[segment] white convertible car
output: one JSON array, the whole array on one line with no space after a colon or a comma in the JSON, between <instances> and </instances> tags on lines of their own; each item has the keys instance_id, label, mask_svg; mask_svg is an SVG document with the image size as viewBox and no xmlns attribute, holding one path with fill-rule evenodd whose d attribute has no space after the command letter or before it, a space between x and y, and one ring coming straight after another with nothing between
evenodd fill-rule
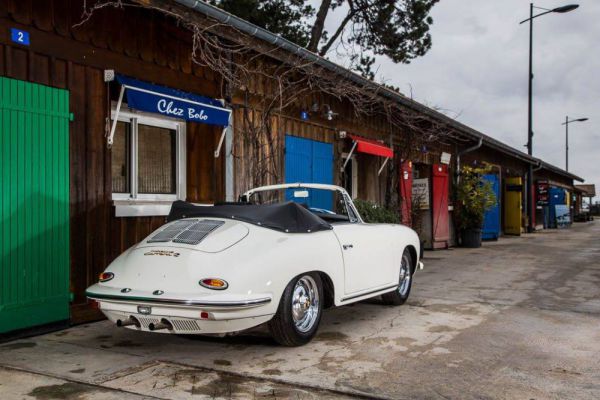
<instances>
[{"instance_id":1,"label":"white convertible car","mask_svg":"<svg viewBox=\"0 0 600 400\"><path fill-rule=\"evenodd\" d=\"M118 257L100 276L100 281L87 289L87 297L96 301L104 314L117 325L137 330L182 334L220 334L233 333L266 323L275 340L283 345L295 346L307 343L316 333L324 308L344 305L381 295L386 304L401 305L408 299L415 270L422 267L420 260L421 247L417 233L402 225L364 223L344 188L330 185L297 183L261 187L246 192L237 203L198 206L180 201L173 204L167 223Z\"/></svg>"}]
</instances>

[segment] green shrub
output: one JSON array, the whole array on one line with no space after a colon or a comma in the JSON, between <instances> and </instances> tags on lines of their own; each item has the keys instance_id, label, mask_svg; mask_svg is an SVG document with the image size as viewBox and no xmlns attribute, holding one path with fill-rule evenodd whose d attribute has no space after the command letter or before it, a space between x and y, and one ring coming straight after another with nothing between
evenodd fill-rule
<instances>
[{"instance_id":1,"label":"green shrub","mask_svg":"<svg viewBox=\"0 0 600 400\"><path fill-rule=\"evenodd\" d=\"M458 227L460 230L475 229L481 229L483 225L485 212L496 204L497 199L493 190L490 182L484 180L483 175L489 173L491 169L489 166L477 167L464 166L461 171L460 176L460 180L456 188L458 204L456 204L458 213L457 218Z\"/></svg>"},{"instance_id":2,"label":"green shrub","mask_svg":"<svg viewBox=\"0 0 600 400\"><path fill-rule=\"evenodd\" d=\"M388 209L377 204L372 202L358 199L355 199L354 203L359 213L365 222L372 223L392 223L396 224L400 222L400 220L398 212L394 210Z\"/></svg>"}]
</instances>

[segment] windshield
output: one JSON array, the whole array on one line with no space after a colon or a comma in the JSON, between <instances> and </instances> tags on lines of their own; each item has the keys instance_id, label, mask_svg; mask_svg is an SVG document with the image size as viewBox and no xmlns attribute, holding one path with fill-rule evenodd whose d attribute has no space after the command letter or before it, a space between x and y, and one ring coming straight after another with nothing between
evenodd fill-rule
<instances>
[{"instance_id":1,"label":"windshield","mask_svg":"<svg viewBox=\"0 0 600 400\"><path fill-rule=\"evenodd\" d=\"M255 204L271 204L288 201L292 201L301 205L328 222L336 222L341 221L354 222L358 220L356 214L348 205L341 192L323 189L297 187L286 189L276 189L253 193L248 202Z\"/></svg>"}]
</instances>

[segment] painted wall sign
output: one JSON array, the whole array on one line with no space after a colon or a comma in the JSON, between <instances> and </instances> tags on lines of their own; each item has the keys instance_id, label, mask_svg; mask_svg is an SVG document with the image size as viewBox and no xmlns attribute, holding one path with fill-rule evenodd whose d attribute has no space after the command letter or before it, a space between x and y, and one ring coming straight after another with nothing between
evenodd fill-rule
<instances>
[{"instance_id":1,"label":"painted wall sign","mask_svg":"<svg viewBox=\"0 0 600 400\"><path fill-rule=\"evenodd\" d=\"M420 179L413 179L412 190L412 201L413 207L417 207L424 210L429 209L430 205L429 200L430 197L429 192L429 178L422 178Z\"/></svg>"},{"instance_id":2,"label":"painted wall sign","mask_svg":"<svg viewBox=\"0 0 600 400\"><path fill-rule=\"evenodd\" d=\"M15 28L11 28L11 38L12 42L23 45L28 46L30 45L30 39L29 32L25 31Z\"/></svg>"},{"instance_id":3,"label":"painted wall sign","mask_svg":"<svg viewBox=\"0 0 600 400\"><path fill-rule=\"evenodd\" d=\"M141 81L131 78L118 75L116 80L126 88L127 98L127 104L129 108L153 113L158 113L170 117L175 118L212 125L223 126L228 126L231 110L224 108L220 101L186 92Z\"/></svg>"},{"instance_id":4,"label":"painted wall sign","mask_svg":"<svg viewBox=\"0 0 600 400\"><path fill-rule=\"evenodd\" d=\"M543 181L539 180L537 183L537 206L547 206L549 203L549 185L548 181Z\"/></svg>"},{"instance_id":5,"label":"painted wall sign","mask_svg":"<svg viewBox=\"0 0 600 400\"><path fill-rule=\"evenodd\" d=\"M555 205L556 225L558 228L562 228L567 227L571 223L569 206L567 205Z\"/></svg>"},{"instance_id":6,"label":"painted wall sign","mask_svg":"<svg viewBox=\"0 0 600 400\"><path fill-rule=\"evenodd\" d=\"M443 164L449 165L451 160L451 154L446 152L443 152L441 153L440 162Z\"/></svg>"}]
</instances>

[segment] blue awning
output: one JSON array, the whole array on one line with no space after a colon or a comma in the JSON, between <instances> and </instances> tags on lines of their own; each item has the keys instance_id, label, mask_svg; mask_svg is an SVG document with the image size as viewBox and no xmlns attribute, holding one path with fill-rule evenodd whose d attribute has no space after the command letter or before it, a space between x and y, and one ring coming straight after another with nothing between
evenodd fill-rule
<instances>
[{"instance_id":1,"label":"blue awning","mask_svg":"<svg viewBox=\"0 0 600 400\"><path fill-rule=\"evenodd\" d=\"M127 97L127 104L129 108L147 112L156 113L170 117L196 122L226 127L229 123L229 119L231 114L231 110L224 108L221 101L201 96L187 92L142 81L121 75L117 75L116 79L126 91Z\"/></svg>"}]
</instances>

